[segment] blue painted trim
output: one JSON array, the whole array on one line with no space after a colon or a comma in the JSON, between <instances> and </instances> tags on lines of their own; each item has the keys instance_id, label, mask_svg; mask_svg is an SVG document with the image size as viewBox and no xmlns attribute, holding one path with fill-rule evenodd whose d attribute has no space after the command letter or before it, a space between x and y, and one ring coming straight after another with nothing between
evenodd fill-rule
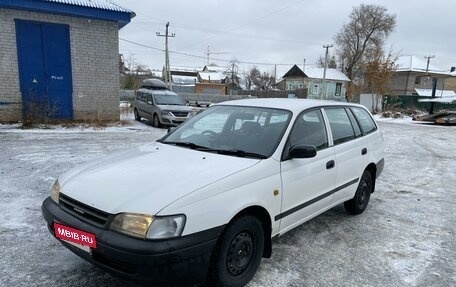
<instances>
[{"instance_id":1,"label":"blue painted trim","mask_svg":"<svg viewBox=\"0 0 456 287\"><path fill-rule=\"evenodd\" d=\"M127 25L136 14L133 12L124 12L108 10L104 9L80 6L68 4L45 1L27 0L0 0L0 8L23 10L33 12L48 13L60 15L92 19L116 22L119 24L119 29Z\"/></svg>"}]
</instances>

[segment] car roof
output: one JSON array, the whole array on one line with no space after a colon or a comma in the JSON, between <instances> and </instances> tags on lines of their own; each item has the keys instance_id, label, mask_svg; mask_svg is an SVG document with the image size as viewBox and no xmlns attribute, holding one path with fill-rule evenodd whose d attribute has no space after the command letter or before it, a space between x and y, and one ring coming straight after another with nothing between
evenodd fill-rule
<instances>
[{"instance_id":1,"label":"car roof","mask_svg":"<svg viewBox=\"0 0 456 287\"><path fill-rule=\"evenodd\" d=\"M257 98L255 99L247 99L228 101L217 104L218 105L228 105L245 106L258 107L273 108L284 109L289 110L295 112L299 112L306 109L317 107L342 106L352 106L363 107L362 105L350 103L334 101L322 100L306 99L274 98Z\"/></svg>"}]
</instances>

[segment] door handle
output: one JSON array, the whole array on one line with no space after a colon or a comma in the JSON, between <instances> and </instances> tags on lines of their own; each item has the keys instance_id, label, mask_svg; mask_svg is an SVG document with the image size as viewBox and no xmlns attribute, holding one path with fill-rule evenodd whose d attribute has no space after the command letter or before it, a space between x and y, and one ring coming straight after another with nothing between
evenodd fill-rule
<instances>
[{"instance_id":1,"label":"door handle","mask_svg":"<svg viewBox=\"0 0 456 287\"><path fill-rule=\"evenodd\" d=\"M336 161L332 160L326 163L326 169L331 169L335 167L335 162Z\"/></svg>"},{"instance_id":2,"label":"door handle","mask_svg":"<svg viewBox=\"0 0 456 287\"><path fill-rule=\"evenodd\" d=\"M361 152L362 155L366 155L367 153L367 148L363 148Z\"/></svg>"}]
</instances>

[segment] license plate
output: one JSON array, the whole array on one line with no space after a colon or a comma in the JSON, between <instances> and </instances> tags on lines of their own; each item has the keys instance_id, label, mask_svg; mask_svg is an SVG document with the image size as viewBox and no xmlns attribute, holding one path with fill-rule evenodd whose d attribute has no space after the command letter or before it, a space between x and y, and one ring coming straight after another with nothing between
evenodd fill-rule
<instances>
[{"instance_id":1,"label":"license plate","mask_svg":"<svg viewBox=\"0 0 456 287\"><path fill-rule=\"evenodd\" d=\"M96 238L94 234L93 234L76 229L54 222L54 230L56 237L69 243L74 246L83 250L90 253L91 248L96 248Z\"/></svg>"}]
</instances>

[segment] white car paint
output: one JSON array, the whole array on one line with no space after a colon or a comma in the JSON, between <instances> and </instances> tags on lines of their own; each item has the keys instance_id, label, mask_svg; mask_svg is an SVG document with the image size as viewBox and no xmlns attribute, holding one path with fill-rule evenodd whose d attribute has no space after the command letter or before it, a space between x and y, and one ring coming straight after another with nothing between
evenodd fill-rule
<instances>
[{"instance_id":1,"label":"white car paint","mask_svg":"<svg viewBox=\"0 0 456 287\"><path fill-rule=\"evenodd\" d=\"M109 213L131 212L159 215L186 214L187 220L182 236L226 224L241 211L247 207L256 206L262 207L269 213L272 225L272 236L285 233L309 219L346 200L352 198L356 190L357 182L353 183L339 192L282 218L279 215L346 183L360 178L368 164L380 161L383 157L383 138L378 127L375 132L349 142L334 146L326 116L324 117L328 133L329 148L318 153L315 158L281 161L281 156L293 123L301 111L312 108L336 107L348 105L344 103L285 99L260 99L252 100L232 101L221 105L280 108L292 111L292 119L274 153L268 158L263 160L216 154L157 143L150 144L134 150L107 158L98 162L91 163L72 171L61 177L62 193L82 202ZM325 169L325 163L331 160L336 161L336 168L329 170ZM368 149L368 156L361 158L359 148L366 145ZM359 105L350 105L366 109Z\"/></svg>"}]
</instances>

